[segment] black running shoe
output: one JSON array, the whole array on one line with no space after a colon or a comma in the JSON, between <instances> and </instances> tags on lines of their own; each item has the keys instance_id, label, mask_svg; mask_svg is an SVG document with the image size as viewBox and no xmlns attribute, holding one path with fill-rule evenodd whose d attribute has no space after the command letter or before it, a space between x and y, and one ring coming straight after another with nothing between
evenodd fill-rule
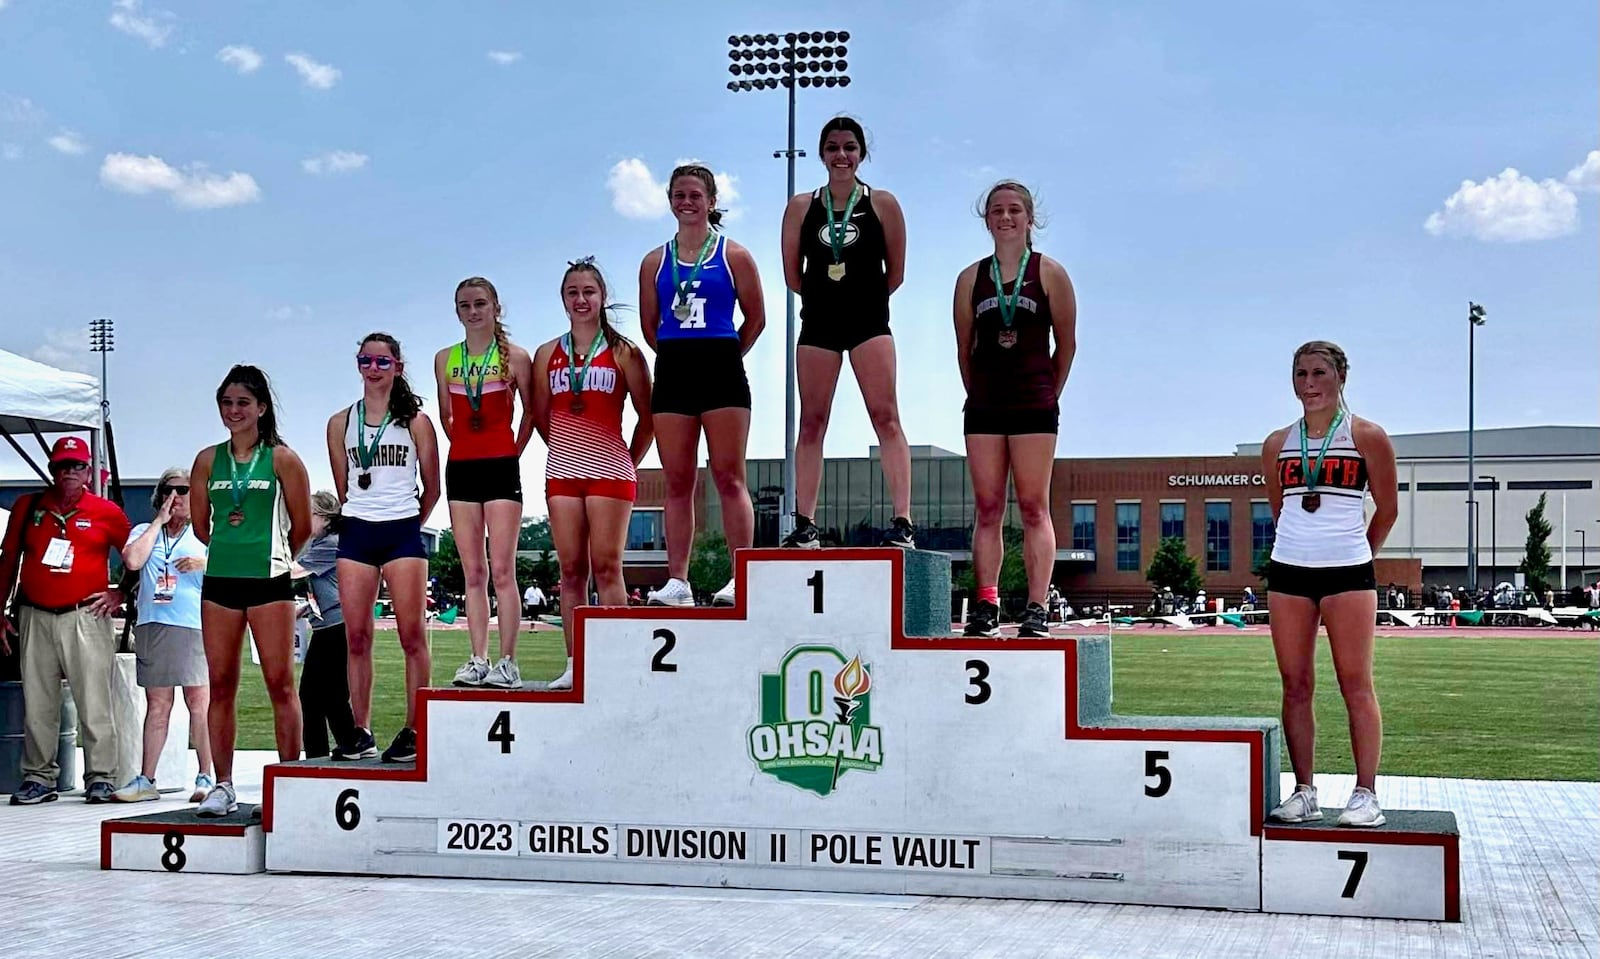
<instances>
[{"instance_id":1,"label":"black running shoe","mask_svg":"<svg viewBox=\"0 0 1600 959\"><path fill-rule=\"evenodd\" d=\"M354 743L337 745L332 749L330 758L335 761L352 761L377 757L378 752L373 734L369 729L358 727L357 732L357 737Z\"/></svg>"},{"instance_id":2,"label":"black running shoe","mask_svg":"<svg viewBox=\"0 0 1600 959\"><path fill-rule=\"evenodd\" d=\"M1019 638L1048 638L1050 634L1047 619L1047 612L1044 606L1038 603L1028 603L1020 621L1018 633Z\"/></svg>"},{"instance_id":3,"label":"black running shoe","mask_svg":"<svg viewBox=\"0 0 1600 959\"><path fill-rule=\"evenodd\" d=\"M785 548L812 549L820 549L819 532L812 519L797 513L795 514L796 524L795 528L789 535L785 537L781 545Z\"/></svg>"},{"instance_id":4,"label":"black running shoe","mask_svg":"<svg viewBox=\"0 0 1600 959\"><path fill-rule=\"evenodd\" d=\"M896 516L892 519L890 527L886 530L880 545L903 548L909 550L915 549L914 528L908 518Z\"/></svg>"},{"instance_id":5,"label":"black running shoe","mask_svg":"<svg viewBox=\"0 0 1600 959\"><path fill-rule=\"evenodd\" d=\"M964 636L973 637L995 638L999 636L999 607L995 604L984 601L977 601L972 607L964 631Z\"/></svg>"},{"instance_id":6,"label":"black running shoe","mask_svg":"<svg viewBox=\"0 0 1600 959\"><path fill-rule=\"evenodd\" d=\"M415 731L409 727L403 727L396 735L390 746L383 753L381 758L384 763L395 763L414 762L417 757L417 737Z\"/></svg>"}]
</instances>

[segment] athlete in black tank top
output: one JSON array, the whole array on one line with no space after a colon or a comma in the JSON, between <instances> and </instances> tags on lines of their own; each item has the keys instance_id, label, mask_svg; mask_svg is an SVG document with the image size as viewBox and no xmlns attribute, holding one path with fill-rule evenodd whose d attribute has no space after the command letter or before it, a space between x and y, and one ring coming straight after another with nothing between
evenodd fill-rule
<instances>
[{"instance_id":1,"label":"athlete in black tank top","mask_svg":"<svg viewBox=\"0 0 1600 959\"><path fill-rule=\"evenodd\" d=\"M1004 282L1008 299L1015 298L1015 308L1008 323L994 278L994 255L979 261L970 300L974 316L970 362L970 383L966 408L970 411L993 411L1053 409L1057 406L1057 386L1051 348L1052 318L1050 298L1040 279L1045 257L1036 254L1030 257L1020 286Z\"/></svg>"},{"instance_id":2,"label":"athlete in black tank top","mask_svg":"<svg viewBox=\"0 0 1600 959\"><path fill-rule=\"evenodd\" d=\"M903 280L905 232L903 216L897 200L887 191L871 189L857 178L858 165L867 156L864 133L854 119L838 116L824 125L817 153L828 172L828 183L815 192L792 197L783 220L782 244L787 288L803 299L796 357L800 399L800 428L796 451L796 526L783 545L810 549L820 546L820 535L814 521L822 470L822 444L844 353L848 354L882 450L882 462L894 512L882 543L913 549L913 530L910 520L910 453L900 425L896 395L894 343L889 330L889 298Z\"/></svg>"}]
</instances>

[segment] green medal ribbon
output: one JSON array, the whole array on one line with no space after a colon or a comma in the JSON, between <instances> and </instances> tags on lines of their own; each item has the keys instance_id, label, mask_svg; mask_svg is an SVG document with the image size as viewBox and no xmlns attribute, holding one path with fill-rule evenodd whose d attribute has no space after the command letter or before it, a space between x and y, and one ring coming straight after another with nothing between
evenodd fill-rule
<instances>
[{"instance_id":1,"label":"green medal ribbon","mask_svg":"<svg viewBox=\"0 0 1600 959\"><path fill-rule=\"evenodd\" d=\"M570 332L562 334L562 345L569 358L570 380L570 391L574 398L578 398L583 389L589 367L600 351L605 341L603 330L597 329L586 358L582 362L581 366L577 365L577 357L573 347L573 340Z\"/></svg>"},{"instance_id":2,"label":"green medal ribbon","mask_svg":"<svg viewBox=\"0 0 1600 959\"><path fill-rule=\"evenodd\" d=\"M1001 318L1004 326L1009 329L1014 325L1016 312L1027 267L1031 258L1031 247L1026 247L1020 261L1009 302L1002 282L1000 269L997 258L991 258L991 276L996 289Z\"/></svg>"},{"instance_id":3,"label":"green medal ribbon","mask_svg":"<svg viewBox=\"0 0 1600 959\"><path fill-rule=\"evenodd\" d=\"M381 438L391 420L391 414L387 409L369 444L363 440L367 426L364 397L358 404L358 442L357 446L358 460L363 471L370 470L375 461Z\"/></svg>"},{"instance_id":4,"label":"green medal ribbon","mask_svg":"<svg viewBox=\"0 0 1600 959\"><path fill-rule=\"evenodd\" d=\"M853 188L841 220L835 223L832 189L824 189L826 201L825 206L827 216L828 234L834 262L838 263L842 261L843 243L851 217L861 195L861 186L858 181Z\"/></svg>"},{"instance_id":5,"label":"green medal ribbon","mask_svg":"<svg viewBox=\"0 0 1600 959\"><path fill-rule=\"evenodd\" d=\"M1304 418L1300 421L1300 451L1302 471L1307 491L1314 490L1324 457L1329 447L1333 434L1343 418L1345 412L1340 408L1329 426L1314 464L1310 461L1307 440L1307 430Z\"/></svg>"},{"instance_id":6,"label":"green medal ribbon","mask_svg":"<svg viewBox=\"0 0 1600 959\"><path fill-rule=\"evenodd\" d=\"M230 492L234 507L233 513L242 515L242 505L247 491L249 478L254 472L265 444L258 442L253 449L250 461L241 479L238 459L234 456L231 444L225 444L228 449L228 459L230 466L231 488Z\"/></svg>"},{"instance_id":7,"label":"green medal ribbon","mask_svg":"<svg viewBox=\"0 0 1600 959\"><path fill-rule=\"evenodd\" d=\"M464 339L461 345L464 367L462 371L463 386L471 409L476 413L480 408L487 368L490 364L492 358L499 360L499 348L497 340L492 342L478 367L475 384L472 377L472 356Z\"/></svg>"},{"instance_id":8,"label":"green medal ribbon","mask_svg":"<svg viewBox=\"0 0 1600 959\"><path fill-rule=\"evenodd\" d=\"M694 263L691 273L686 282L680 279L678 248L676 237L669 241L669 254L671 262L671 273L673 286L677 292L674 309L687 306L693 285L698 279L704 265L709 258L709 254L716 242L717 236L716 231L710 231Z\"/></svg>"}]
</instances>

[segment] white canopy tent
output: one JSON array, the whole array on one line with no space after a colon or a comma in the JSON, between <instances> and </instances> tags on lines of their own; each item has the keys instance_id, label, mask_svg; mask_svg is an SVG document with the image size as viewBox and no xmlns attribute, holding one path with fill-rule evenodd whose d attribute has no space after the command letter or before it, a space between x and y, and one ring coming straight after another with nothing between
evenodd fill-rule
<instances>
[{"instance_id":1,"label":"white canopy tent","mask_svg":"<svg viewBox=\"0 0 1600 959\"><path fill-rule=\"evenodd\" d=\"M48 457L48 446L43 434L89 432L97 463L104 461L100 432L102 424L98 381L90 375L62 370L0 349L0 434L35 472L47 480L48 475L19 442L17 437L32 434L41 448L41 460ZM96 488L101 471L95 470Z\"/></svg>"}]
</instances>

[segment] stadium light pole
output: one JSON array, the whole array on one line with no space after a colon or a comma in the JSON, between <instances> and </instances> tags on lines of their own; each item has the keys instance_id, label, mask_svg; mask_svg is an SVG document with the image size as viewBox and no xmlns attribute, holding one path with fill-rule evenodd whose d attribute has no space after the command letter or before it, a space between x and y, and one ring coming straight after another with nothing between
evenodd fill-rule
<instances>
[{"instance_id":1,"label":"stadium light pole","mask_svg":"<svg viewBox=\"0 0 1600 959\"><path fill-rule=\"evenodd\" d=\"M1480 305L1469 301L1469 366L1468 385L1469 389L1467 451L1468 496L1467 502L1467 580L1473 590L1479 589L1474 507L1475 499L1474 416L1475 360L1475 330L1486 323L1486 310Z\"/></svg>"},{"instance_id":2,"label":"stadium light pole","mask_svg":"<svg viewBox=\"0 0 1600 959\"><path fill-rule=\"evenodd\" d=\"M109 404L107 388L107 353L114 351L114 321L109 318L97 318L90 322L90 352L100 354L101 361L100 380L100 428L96 438L95 465L91 486L98 494L104 492L101 478L104 465L101 461L107 457L107 423L109 419Z\"/></svg>"},{"instance_id":3,"label":"stadium light pole","mask_svg":"<svg viewBox=\"0 0 1600 959\"><path fill-rule=\"evenodd\" d=\"M849 83L847 53L848 31L826 30L753 35L745 34L728 36L731 79L726 88L733 93L784 88L787 93L787 148L773 153L773 157L787 159L786 201L795 194L795 159L807 155L795 146L796 88L848 87ZM779 523L780 537L792 531L797 505L795 450L797 423L796 327L795 292L786 288L786 370L784 498Z\"/></svg>"},{"instance_id":4,"label":"stadium light pole","mask_svg":"<svg viewBox=\"0 0 1600 959\"><path fill-rule=\"evenodd\" d=\"M1491 591L1497 588L1497 496L1498 480L1497 476L1490 474L1478 476L1478 480L1486 480L1490 482L1491 500L1491 574L1490 587Z\"/></svg>"},{"instance_id":5,"label":"stadium light pole","mask_svg":"<svg viewBox=\"0 0 1600 959\"><path fill-rule=\"evenodd\" d=\"M1578 528L1573 531L1578 533L1580 537L1580 582L1587 576L1586 567L1587 563L1586 556L1586 531L1582 528ZM1565 588L1565 583L1563 583L1563 588Z\"/></svg>"}]
</instances>

